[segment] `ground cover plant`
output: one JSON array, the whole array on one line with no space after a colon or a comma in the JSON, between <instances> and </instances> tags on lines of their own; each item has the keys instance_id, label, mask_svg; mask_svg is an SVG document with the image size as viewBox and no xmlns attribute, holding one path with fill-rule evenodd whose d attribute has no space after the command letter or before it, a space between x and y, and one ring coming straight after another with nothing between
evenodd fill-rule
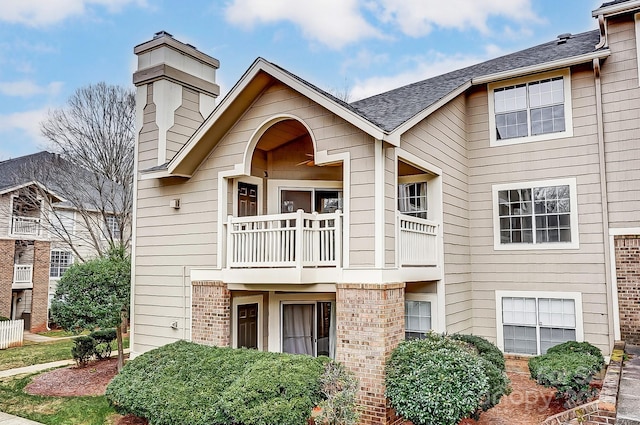
<instances>
[{"instance_id":1,"label":"ground cover plant","mask_svg":"<svg viewBox=\"0 0 640 425\"><path fill-rule=\"evenodd\" d=\"M386 366L386 394L391 405L399 415L411 421L416 425L457 425L462 418L476 415L484 408L498 402L503 393L508 390L508 381L505 375L503 362L501 369L478 354L481 350L487 353L493 352L479 340L472 338L466 342L454 337L430 333L423 339L404 340L393 352ZM499 391L498 395L493 395L490 391ZM479 344L480 349L474 347Z\"/></svg>"},{"instance_id":2,"label":"ground cover plant","mask_svg":"<svg viewBox=\"0 0 640 425\"><path fill-rule=\"evenodd\" d=\"M532 378L542 385L556 388L556 397L564 399L566 404L571 407L584 403L597 392L590 384L595 374L601 370L604 364L603 356L598 348L586 342L578 342L570 341L551 348L544 355L533 357L529 360L529 367Z\"/></svg>"},{"instance_id":3,"label":"ground cover plant","mask_svg":"<svg viewBox=\"0 0 640 425\"><path fill-rule=\"evenodd\" d=\"M146 418L155 425L201 425L229 424L258 425L276 424L283 425L298 425L307 422L313 408L323 400L321 380L326 364L332 362L328 358L265 352L253 350L210 347L183 341L179 341L148 352L127 363L121 373L115 377L107 389L106 396L120 414L131 414Z\"/></svg>"}]
</instances>

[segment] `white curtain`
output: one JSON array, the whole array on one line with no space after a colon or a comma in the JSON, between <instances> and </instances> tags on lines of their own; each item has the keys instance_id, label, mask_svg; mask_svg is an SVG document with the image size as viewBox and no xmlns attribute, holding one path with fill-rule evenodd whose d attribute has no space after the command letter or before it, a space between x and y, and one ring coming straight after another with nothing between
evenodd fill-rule
<instances>
[{"instance_id":1,"label":"white curtain","mask_svg":"<svg viewBox=\"0 0 640 425\"><path fill-rule=\"evenodd\" d=\"M314 318L313 314L314 310L314 304L283 304L283 352L295 354L303 354L314 355L314 337L313 332Z\"/></svg>"}]
</instances>

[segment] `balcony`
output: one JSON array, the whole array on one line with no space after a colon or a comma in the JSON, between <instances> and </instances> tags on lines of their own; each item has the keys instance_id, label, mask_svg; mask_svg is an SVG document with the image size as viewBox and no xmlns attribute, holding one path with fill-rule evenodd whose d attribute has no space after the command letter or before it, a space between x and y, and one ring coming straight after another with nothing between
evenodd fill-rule
<instances>
[{"instance_id":1,"label":"balcony","mask_svg":"<svg viewBox=\"0 0 640 425\"><path fill-rule=\"evenodd\" d=\"M438 265L438 234L439 226L437 222L405 215L397 212L397 227L399 235L398 240L399 265L402 267L433 267Z\"/></svg>"},{"instance_id":2,"label":"balcony","mask_svg":"<svg viewBox=\"0 0 640 425\"><path fill-rule=\"evenodd\" d=\"M40 218L18 216L12 215L11 219L11 223L10 234L14 236L28 236L39 237L41 234L41 227Z\"/></svg>"},{"instance_id":3,"label":"balcony","mask_svg":"<svg viewBox=\"0 0 640 425\"><path fill-rule=\"evenodd\" d=\"M33 265L29 265L15 264L14 269L12 289L33 289Z\"/></svg>"}]
</instances>

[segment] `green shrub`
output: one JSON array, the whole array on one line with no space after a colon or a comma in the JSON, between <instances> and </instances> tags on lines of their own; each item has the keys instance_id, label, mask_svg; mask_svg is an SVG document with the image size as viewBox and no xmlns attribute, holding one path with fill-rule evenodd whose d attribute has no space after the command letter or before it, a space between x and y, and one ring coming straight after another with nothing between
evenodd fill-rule
<instances>
[{"instance_id":1,"label":"green shrub","mask_svg":"<svg viewBox=\"0 0 640 425\"><path fill-rule=\"evenodd\" d=\"M8 317L0 316L0 321L9 321L10 319Z\"/></svg>"},{"instance_id":2,"label":"green shrub","mask_svg":"<svg viewBox=\"0 0 640 425\"><path fill-rule=\"evenodd\" d=\"M89 334L89 337L93 338L97 342L94 351L94 355L98 360L108 358L110 357L113 348L112 344L116 339L116 329L105 329L103 330L97 330Z\"/></svg>"},{"instance_id":3,"label":"green shrub","mask_svg":"<svg viewBox=\"0 0 640 425\"><path fill-rule=\"evenodd\" d=\"M119 413L129 413L146 418L154 425L185 424L193 425L268 424L302 424L310 416L312 408L322 400L320 380L327 358L314 358L308 356L261 352L255 350L209 347L183 341L179 341L148 352L128 362L107 388L106 396Z\"/></svg>"},{"instance_id":4,"label":"green shrub","mask_svg":"<svg viewBox=\"0 0 640 425\"><path fill-rule=\"evenodd\" d=\"M91 359L94 355L96 345L96 341L92 337L88 336L80 336L74 339L74 345L71 350L72 357L76 361L77 365L82 366L87 364Z\"/></svg>"},{"instance_id":5,"label":"green shrub","mask_svg":"<svg viewBox=\"0 0 640 425\"><path fill-rule=\"evenodd\" d=\"M532 378L542 385L556 388L556 397L564 400L569 407L584 403L595 393L590 384L593 377L602 367L604 363L602 355L598 349L587 343L564 344L556 350L550 349L545 355L533 357L529 360L529 367Z\"/></svg>"},{"instance_id":6,"label":"green shrub","mask_svg":"<svg viewBox=\"0 0 640 425\"><path fill-rule=\"evenodd\" d=\"M599 359L602 364L604 364L604 359L600 349L589 343L585 342L568 341L566 342L552 347L547 350L547 354L560 353L570 353L572 352L587 353L592 355Z\"/></svg>"},{"instance_id":7,"label":"green shrub","mask_svg":"<svg viewBox=\"0 0 640 425\"><path fill-rule=\"evenodd\" d=\"M482 364L484 372L488 379L489 390L481 402L481 409L485 411L497 405L503 395L507 395L511 393L510 382L505 372L505 361L503 353L494 344L483 338L475 335L453 334L450 338L469 344L478 354L483 360Z\"/></svg>"},{"instance_id":8,"label":"green shrub","mask_svg":"<svg viewBox=\"0 0 640 425\"><path fill-rule=\"evenodd\" d=\"M411 421L416 425L455 425L463 418L474 414L481 406L483 395L487 394L489 387L483 361L480 357L472 353L461 343L450 338L430 333L423 339L416 339L401 342L393 352L386 366L386 394L391 405L399 415Z\"/></svg>"}]
</instances>

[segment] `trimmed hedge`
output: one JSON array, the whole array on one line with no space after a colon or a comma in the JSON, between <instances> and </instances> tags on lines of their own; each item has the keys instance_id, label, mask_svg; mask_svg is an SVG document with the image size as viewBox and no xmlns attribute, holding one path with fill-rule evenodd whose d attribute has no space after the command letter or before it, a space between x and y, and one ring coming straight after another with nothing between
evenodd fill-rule
<instances>
[{"instance_id":1,"label":"trimmed hedge","mask_svg":"<svg viewBox=\"0 0 640 425\"><path fill-rule=\"evenodd\" d=\"M399 415L417 425L456 425L462 418L471 416L480 409L483 397L489 390L489 380L485 372L486 361L470 351L465 344L445 336L429 333L425 339L416 339L404 341L393 351L386 367L386 394L391 405Z\"/></svg>"},{"instance_id":2,"label":"trimmed hedge","mask_svg":"<svg viewBox=\"0 0 640 425\"><path fill-rule=\"evenodd\" d=\"M506 374L506 369L504 355L494 344L479 336L462 334L453 334L450 338L464 342L472 347L482 359L482 365L484 372L488 379L489 389L481 403L481 408L484 412L498 404L503 395L508 395L511 393L510 382ZM478 414L473 416L477 418Z\"/></svg>"},{"instance_id":3,"label":"trimmed hedge","mask_svg":"<svg viewBox=\"0 0 640 425\"><path fill-rule=\"evenodd\" d=\"M107 388L106 397L120 414L134 414L145 418L155 425L228 425L232 424L255 425L279 424L286 425L298 425L307 422L313 407L322 401L320 378L324 370L324 365L332 360L325 357L314 358L309 356L262 352L254 350L211 347L183 341L179 341L148 352L128 362L120 374L115 377Z\"/></svg>"},{"instance_id":4,"label":"trimmed hedge","mask_svg":"<svg viewBox=\"0 0 640 425\"><path fill-rule=\"evenodd\" d=\"M596 393L589 385L594 375L599 372L604 364L603 356L598 348L588 343L579 343L571 341L551 348L543 355L529 359L530 376L543 386L556 388L556 397L564 400L568 406L575 406L585 402Z\"/></svg>"}]
</instances>

